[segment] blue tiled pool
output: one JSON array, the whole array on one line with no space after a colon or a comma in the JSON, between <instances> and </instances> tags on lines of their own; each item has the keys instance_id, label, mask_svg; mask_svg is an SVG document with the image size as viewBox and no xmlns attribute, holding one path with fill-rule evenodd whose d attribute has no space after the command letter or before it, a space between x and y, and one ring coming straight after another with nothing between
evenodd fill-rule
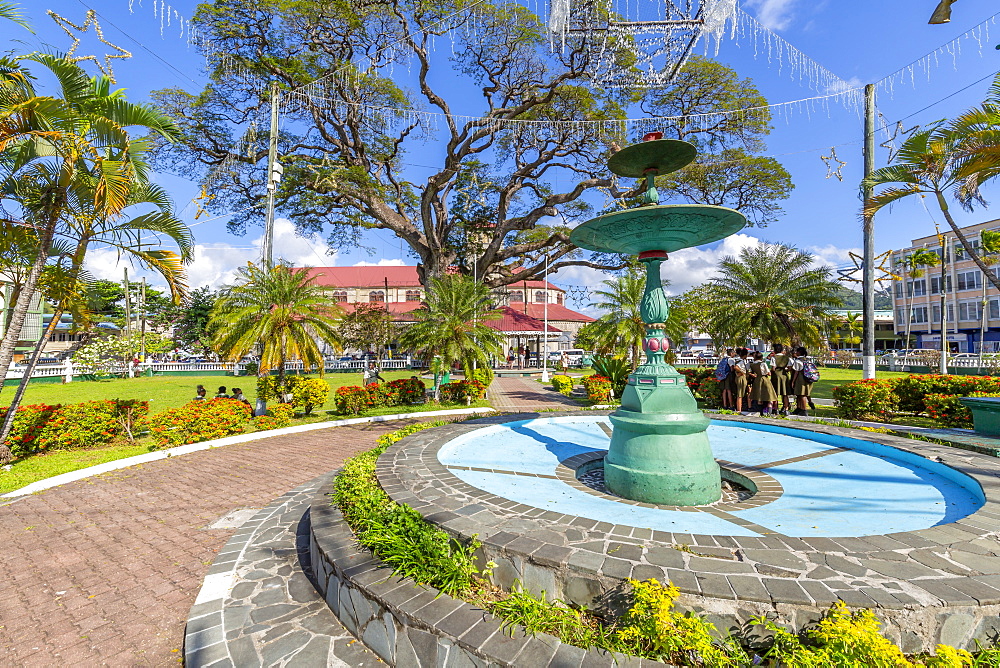
<instances>
[{"instance_id":1,"label":"blue tiled pool","mask_svg":"<svg viewBox=\"0 0 1000 668\"><path fill-rule=\"evenodd\" d=\"M955 521L975 511L985 502L977 481L940 463L861 439L760 424L713 421L707 432L716 458L750 466L758 466L809 455L810 459L766 467L766 472L780 482L785 492L771 504L730 512L766 530L790 536L859 536L917 530ZM491 493L543 509L596 520L674 532L752 536L756 531L708 513L646 508L616 502L577 490L557 479L528 477L516 473L553 474L559 462L578 454L606 450L610 439L599 423L611 427L606 416L573 416L535 419L485 427L454 439L439 450L438 458L445 467L490 468L490 472L451 468L452 473L467 483Z\"/></svg>"}]
</instances>

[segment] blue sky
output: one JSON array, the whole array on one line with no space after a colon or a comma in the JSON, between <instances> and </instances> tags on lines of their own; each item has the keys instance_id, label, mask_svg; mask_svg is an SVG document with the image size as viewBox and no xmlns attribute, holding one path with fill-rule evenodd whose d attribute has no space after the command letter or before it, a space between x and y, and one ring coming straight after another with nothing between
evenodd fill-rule
<instances>
[{"instance_id":1,"label":"blue sky","mask_svg":"<svg viewBox=\"0 0 1000 668\"><path fill-rule=\"evenodd\" d=\"M931 60L930 74L916 68L912 86L907 65L979 24L1000 9L992 0L964 0L954 5L951 24L931 26L926 22L937 0L885 0L867 3L806 0L743 0L743 8L784 39L852 87L879 80L903 67L892 88L879 89L878 109L892 126L901 118L907 127L953 115L982 100L993 73L1000 70L1000 23L988 24L989 35L980 48L975 40L963 40L954 56L947 53ZM796 187L791 199L783 203L785 215L767 228L750 228L718 245L675 253L663 272L678 291L708 278L719 257L758 239L787 242L816 253L823 262L841 266L848 262L846 251L861 247L857 186L861 173L861 111L834 105L825 110L814 105L807 114L802 105L775 116L766 154L776 156L790 172ZM88 8L97 9L106 39L132 52L133 58L113 62L117 79L133 100L145 100L150 90L173 85L194 91L202 86L201 57L181 39L175 17L162 33L150 0L133 0L131 14L129 0L33 0L21 3L35 28L35 36L7 23L0 25L0 37L13 48L68 48L72 41L44 11L50 9L80 25ZM237 238L225 231L225 219L194 221L197 185L176 176L158 175L158 180L170 190L182 215L193 223L199 250L190 272L192 285L218 284L230 277L236 266L259 255L259 229ZM801 85L789 66L789 58L756 56L747 36L736 41L724 40L718 58L741 74L752 78L772 104L830 93ZM368 235L367 244L375 254L358 251L329 256L322 241L297 238L290 224L278 222L276 247L282 256L301 264L412 263L388 231ZM916 200L899 204L876 217L876 244L879 251L906 245L910 239L928 234L940 216L929 202L930 213ZM95 252L91 269L100 276L120 277L115 257ZM555 279L565 284L594 284L604 277L589 270L568 270ZM92 31L82 36L77 55L109 52ZM822 159L833 146L843 162L842 181L830 176ZM957 212L962 223L980 222L1000 215L981 208L973 213ZM196 8L192 0L178 0L169 8L188 18ZM877 166L885 164L887 150L877 148ZM987 200L999 190L989 187Z\"/></svg>"}]
</instances>

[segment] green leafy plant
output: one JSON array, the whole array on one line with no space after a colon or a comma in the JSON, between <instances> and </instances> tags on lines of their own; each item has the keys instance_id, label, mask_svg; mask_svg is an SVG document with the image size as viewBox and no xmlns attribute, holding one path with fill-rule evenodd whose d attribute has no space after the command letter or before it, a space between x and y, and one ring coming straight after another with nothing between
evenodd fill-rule
<instances>
[{"instance_id":1,"label":"green leafy plant","mask_svg":"<svg viewBox=\"0 0 1000 668\"><path fill-rule=\"evenodd\" d=\"M588 400L594 404L605 404L611 400L612 383L608 378L594 373L593 375L584 377L582 383L587 393Z\"/></svg>"},{"instance_id":2,"label":"green leafy plant","mask_svg":"<svg viewBox=\"0 0 1000 668\"><path fill-rule=\"evenodd\" d=\"M323 406L326 402L330 393L330 386L324 379L318 378L300 378L298 382L292 387L292 406L297 407L302 407L305 415L309 415L315 407Z\"/></svg>"},{"instance_id":3,"label":"green leafy plant","mask_svg":"<svg viewBox=\"0 0 1000 668\"><path fill-rule=\"evenodd\" d=\"M128 434L130 438L135 429L136 423L148 413L148 402L133 400L97 400L62 406L52 414L37 438L37 443L40 449L59 449L92 447L112 442L124 434Z\"/></svg>"},{"instance_id":4,"label":"green leafy plant","mask_svg":"<svg viewBox=\"0 0 1000 668\"><path fill-rule=\"evenodd\" d=\"M610 381L615 398L620 398L627 383L628 376L631 374L635 367L626 360L618 358L603 356L593 358L592 367L596 374L606 378Z\"/></svg>"},{"instance_id":5,"label":"green leafy plant","mask_svg":"<svg viewBox=\"0 0 1000 668\"><path fill-rule=\"evenodd\" d=\"M572 392L574 385L574 379L565 375L558 374L553 376L551 382L554 389L564 395L569 396Z\"/></svg>"},{"instance_id":6,"label":"green leafy plant","mask_svg":"<svg viewBox=\"0 0 1000 668\"><path fill-rule=\"evenodd\" d=\"M38 439L44 428L51 418L61 407L60 405L35 404L31 405L21 405L16 410L13 425L5 441L5 445L9 448L16 459L33 453L41 449ZM0 415L5 417L7 409L3 409Z\"/></svg>"},{"instance_id":7,"label":"green leafy plant","mask_svg":"<svg viewBox=\"0 0 1000 668\"><path fill-rule=\"evenodd\" d=\"M213 399L205 401L192 401L179 408L169 409L154 416L149 420L149 429L156 443L161 446L173 446L206 441L243 433L251 416L251 408L241 401L230 399Z\"/></svg>"},{"instance_id":8,"label":"green leafy plant","mask_svg":"<svg viewBox=\"0 0 1000 668\"><path fill-rule=\"evenodd\" d=\"M476 401L485 398L486 392L486 387L481 383L475 380L462 380L444 384L440 386L440 392L441 400L445 402L456 402L456 403Z\"/></svg>"},{"instance_id":9,"label":"green leafy plant","mask_svg":"<svg viewBox=\"0 0 1000 668\"><path fill-rule=\"evenodd\" d=\"M268 414L253 418L253 424L257 431L261 431L290 427L294 413L294 409L292 405L288 404L277 403L271 405L268 410Z\"/></svg>"},{"instance_id":10,"label":"green leafy plant","mask_svg":"<svg viewBox=\"0 0 1000 668\"><path fill-rule=\"evenodd\" d=\"M457 595L470 589L473 576L478 573L473 554L481 545L475 540L463 545L451 539L448 534L425 521L417 511L407 505L394 503L379 485L375 477L375 466L378 458L386 449L406 436L422 429L447 424L439 421L409 426L380 438L375 448L348 460L334 482L333 499L352 528L359 543L368 548L398 574L432 586L450 595Z\"/></svg>"},{"instance_id":11,"label":"green leafy plant","mask_svg":"<svg viewBox=\"0 0 1000 668\"><path fill-rule=\"evenodd\" d=\"M488 388L494 380L495 376L493 369L488 366L481 366L475 369L465 369L464 372L467 379L476 381L484 385L485 388Z\"/></svg>"},{"instance_id":12,"label":"green leafy plant","mask_svg":"<svg viewBox=\"0 0 1000 668\"><path fill-rule=\"evenodd\" d=\"M833 397L836 402L838 416L850 419L865 419L886 420L891 418L898 410L898 403L897 396L894 390L895 384L893 380L875 379L864 379L857 381L843 384L833 388Z\"/></svg>"}]
</instances>

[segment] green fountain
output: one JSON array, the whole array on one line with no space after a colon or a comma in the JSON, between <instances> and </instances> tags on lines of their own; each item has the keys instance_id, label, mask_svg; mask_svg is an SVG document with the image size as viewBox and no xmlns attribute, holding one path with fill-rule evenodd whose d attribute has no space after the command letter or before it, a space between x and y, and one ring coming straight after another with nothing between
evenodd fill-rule
<instances>
[{"instance_id":1,"label":"green fountain","mask_svg":"<svg viewBox=\"0 0 1000 668\"><path fill-rule=\"evenodd\" d=\"M642 206L597 217L575 228L570 237L573 244L588 250L636 255L646 266L645 290L641 304L641 316L647 328L643 347L647 360L630 375L621 399L621 407L609 416L614 428L609 451L605 461L605 484L613 493L626 498L653 504L687 506L711 504L721 497L721 476L706 435L709 419L699 409L684 377L664 359L670 345L663 332L670 308L662 288L659 268L670 252L723 239L746 226L746 218L737 211L718 206L698 205L659 205L654 177L681 169L695 159L696 148L687 142L665 139L658 132L647 134L644 142L624 148L609 159L609 170L622 177L646 178L646 190Z\"/></svg>"}]
</instances>

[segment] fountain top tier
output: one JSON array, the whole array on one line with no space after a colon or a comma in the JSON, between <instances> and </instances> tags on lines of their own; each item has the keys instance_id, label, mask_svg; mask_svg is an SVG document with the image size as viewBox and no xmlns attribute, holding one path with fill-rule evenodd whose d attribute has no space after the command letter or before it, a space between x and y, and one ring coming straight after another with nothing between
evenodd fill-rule
<instances>
[{"instance_id":1,"label":"fountain top tier","mask_svg":"<svg viewBox=\"0 0 1000 668\"><path fill-rule=\"evenodd\" d=\"M746 225L746 218L737 211L723 207L703 205L659 205L654 182L655 176L666 174L682 168L693 161L697 152L693 145L684 141L659 138L660 133L651 133L644 142L629 146L611 156L608 163L611 172L623 177L647 179L645 205L600 216L582 224L573 230L570 239L574 245L588 250L636 255L656 251L667 253L716 241L737 232Z\"/></svg>"}]
</instances>

